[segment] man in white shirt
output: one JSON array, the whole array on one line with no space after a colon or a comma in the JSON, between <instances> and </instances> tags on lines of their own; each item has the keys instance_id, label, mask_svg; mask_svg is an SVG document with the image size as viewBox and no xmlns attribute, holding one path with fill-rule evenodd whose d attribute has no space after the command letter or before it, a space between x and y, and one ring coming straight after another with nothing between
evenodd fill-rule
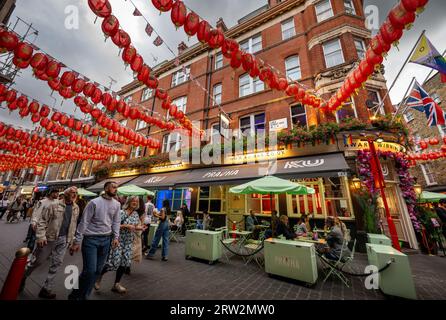
<instances>
[{"instance_id":1,"label":"man in white shirt","mask_svg":"<svg viewBox=\"0 0 446 320\"><path fill-rule=\"evenodd\" d=\"M2 220L3 216L7 210L7 209L9 205L9 201L4 194L2 198L0 201L0 220Z\"/></svg>"},{"instance_id":2,"label":"man in white shirt","mask_svg":"<svg viewBox=\"0 0 446 320\"><path fill-rule=\"evenodd\" d=\"M150 227L149 229L151 223L155 223L155 218L153 214L153 212L155 208L154 204L152 202L152 198L153 197L149 196L147 198L147 202L145 206L145 219L144 224L145 224L147 228L143 231L142 235L143 243L142 249L143 253L147 251L150 244L148 242L148 237L150 229Z\"/></svg>"}]
</instances>

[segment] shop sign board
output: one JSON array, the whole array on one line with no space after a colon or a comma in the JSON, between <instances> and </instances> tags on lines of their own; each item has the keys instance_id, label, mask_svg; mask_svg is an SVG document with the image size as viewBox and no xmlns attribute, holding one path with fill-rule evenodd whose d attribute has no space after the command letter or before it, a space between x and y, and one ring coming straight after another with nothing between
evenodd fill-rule
<instances>
[{"instance_id":1,"label":"shop sign board","mask_svg":"<svg viewBox=\"0 0 446 320\"><path fill-rule=\"evenodd\" d=\"M283 118L281 119L273 120L269 122L269 130L272 131L280 131L288 128L287 119L288 118Z\"/></svg>"},{"instance_id":2,"label":"shop sign board","mask_svg":"<svg viewBox=\"0 0 446 320\"><path fill-rule=\"evenodd\" d=\"M402 145L397 143L391 142L373 142L375 143L375 147L378 151L385 152L401 152L405 153L406 152L406 148ZM369 145L368 142L360 139L354 139L349 141L345 139L344 140L344 147L346 151L352 151L365 150L369 149Z\"/></svg>"}]
</instances>

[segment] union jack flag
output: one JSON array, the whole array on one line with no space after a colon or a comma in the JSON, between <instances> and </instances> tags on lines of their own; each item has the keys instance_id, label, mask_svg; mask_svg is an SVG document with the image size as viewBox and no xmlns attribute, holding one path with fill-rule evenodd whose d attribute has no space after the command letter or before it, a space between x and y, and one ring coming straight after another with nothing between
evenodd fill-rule
<instances>
[{"instance_id":1,"label":"union jack flag","mask_svg":"<svg viewBox=\"0 0 446 320\"><path fill-rule=\"evenodd\" d=\"M446 114L438 104L429 95L419 84L416 80L414 87L407 100L407 106L421 112L424 112L428 120L428 125L430 126L445 125Z\"/></svg>"}]
</instances>

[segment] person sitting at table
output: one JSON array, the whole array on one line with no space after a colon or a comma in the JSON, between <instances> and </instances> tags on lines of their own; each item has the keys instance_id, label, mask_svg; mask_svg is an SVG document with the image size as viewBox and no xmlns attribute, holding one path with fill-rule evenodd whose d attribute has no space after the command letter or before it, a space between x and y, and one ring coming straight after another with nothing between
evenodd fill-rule
<instances>
[{"instance_id":1,"label":"person sitting at table","mask_svg":"<svg viewBox=\"0 0 446 320\"><path fill-rule=\"evenodd\" d=\"M203 212L203 220L202 225L203 223L203 229L205 230L209 230L210 228L212 219L206 208Z\"/></svg>"},{"instance_id":2,"label":"person sitting at table","mask_svg":"<svg viewBox=\"0 0 446 320\"><path fill-rule=\"evenodd\" d=\"M297 227L295 232L297 236L304 236L306 235L308 231L307 226L307 222L308 218L307 215L303 214L302 214L298 221Z\"/></svg>"},{"instance_id":3,"label":"person sitting at table","mask_svg":"<svg viewBox=\"0 0 446 320\"><path fill-rule=\"evenodd\" d=\"M344 222L342 222L338 216L336 217L335 218L335 225L339 227L341 229L343 236L345 240L349 241L351 240L348 229L347 228Z\"/></svg>"},{"instance_id":4,"label":"person sitting at table","mask_svg":"<svg viewBox=\"0 0 446 320\"><path fill-rule=\"evenodd\" d=\"M275 235L276 237L283 236L288 240L296 238L297 236L296 234L290 231L289 224L289 220L287 216L285 215L281 215L278 222Z\"/></svg>"},{"instance_id":5,"label":"person sitting at table","mask_svg":"<svg viewBox=\"0 0 446 320\"><path fill-rule=\"evenodd\" d=\"M249 211L249 215L246 219L246 230L249 231L253 232L253 239L257 239L258 237L259 231L258 224L259 226L259 221L252 210Z\"/></svg>"},{"instance_id":6,"label":"person sitting at table","mask_svg":"<svg viewBox=\"0 0 446 320\"><path fill-rule=\"evenodd\" d=\"M317 248L318 252L324 255L327 259L334 260L338 260L342 251L342 256L347 256L351 253L347 246L343 250L344 237L340 227L336 225L334 216L328 216L326 220L325 228L329 230L329 233L326 238L326 245Z\"/></svg>"}]
</instances>

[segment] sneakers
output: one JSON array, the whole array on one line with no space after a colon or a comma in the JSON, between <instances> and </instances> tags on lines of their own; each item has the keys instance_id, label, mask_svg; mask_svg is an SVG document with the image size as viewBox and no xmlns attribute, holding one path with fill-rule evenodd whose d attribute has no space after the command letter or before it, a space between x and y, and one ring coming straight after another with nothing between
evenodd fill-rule
<instances>
[{"instance_id":1,"label":"sneakers","mask_svg":"<svg viewBox=\"0 0 446 320\"><path fill-rule=\"evenodd\" d=\"M102 275L99 275L97 279L94 286L94 289L98 291L99 289L100 291L100 284L102 279Z\"/></svg>"},{"instance_id":2,"label":"sneakers","mask_svg":"<svg viewBox=\"0 0 446 320\"><path fill-rule=\"evenodd\" d=\"M161 261L162 259L162 261L166 261L167 263L168 259L167 257L162 257Z\"/></svg>"},{"instance_id":3,"label":"sneakers","mask_svg":"<svg viewBox=\"0 0 446 320\"><path fill-rule=\"evenodd\" d=\"M127 289L121 285L119 284L121 283L115 283L111 290L114 292L121 294L125 294L127 291Z\"/></svg>"},{"instance_id":4,"label":"sneakers","mask_svg":"<svg viewBox=\"0 0 446 320\"><path fill-rule=\"evenodd\" d=\"M54 299L56 298L56 294L52 293L46 289L44 288L42 288L39 293L39 298L48 299Z\"/></svg>"}]
</instances>

